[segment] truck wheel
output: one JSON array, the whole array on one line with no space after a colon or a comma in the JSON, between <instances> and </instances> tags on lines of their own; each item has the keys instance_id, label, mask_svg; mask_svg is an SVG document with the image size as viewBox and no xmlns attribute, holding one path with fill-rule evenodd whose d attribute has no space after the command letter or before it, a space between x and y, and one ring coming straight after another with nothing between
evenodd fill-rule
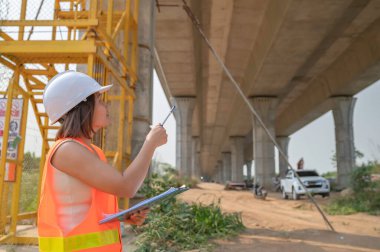
<instances>
[{"instance_id":1,"label":"truck wheel","mask_svg":"<svg viewBox=\"0 0 380 252\"><path fill-rule=\"evenodd\" d=\"M285 191L284 188L281 188L282 194L282 198L284 199L288 199L288 196Z\"/></svg>"},{"instance_id":2,"label":"truck wheel","mask_svg":"<svg viewBox=\"0 0 380 252\"><path fill-rule=\"evenodd\" d=\"M296 192L294 188L292 188L292 196L293 200L299 200L300 197Z\"/></svg>"},{"instance_id":3,"label":"truck wheel","mask_svg":"<svg viewBox=\"0 0 380 252\"><path fill-rule=\"evenodd\" d=\"M330 195L330 193L326 193L322 194L322 196L323 198L331 196Z\"/></svg>"}]
</instances>

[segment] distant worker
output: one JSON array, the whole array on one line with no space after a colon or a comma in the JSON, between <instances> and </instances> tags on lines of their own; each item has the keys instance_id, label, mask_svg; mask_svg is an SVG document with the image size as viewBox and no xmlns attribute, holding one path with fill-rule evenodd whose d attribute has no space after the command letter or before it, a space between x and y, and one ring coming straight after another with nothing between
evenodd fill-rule
<instances>
[{"instance_id":1,"label":"distant worker","mask_svg":"<svg viewBox=\"0 0 380 252\"><path fill-rule=\"evenodd\" d=\"M148 170L150 162L156 148L167 142L167 135L165 129L159 125L151 129L139 153L126 170L122 173L106 163L106 158L101 149L91 143L91 139L97 131L107 126L110 122L107 112L107 108L102 98L102 94L110 89L112 85L102 86L85 74L73 71L66 71L55 76L46 86L43 97L44 106L52 124L59 122L61 126L57 133L55 142L51 147L46 157L38 213L39 251L89 251L93 252L106 251L122 251L120 228L120 222L105 223L101 225L97 223L108 214L118 213L117 196L132 198L143 182ZM144 210L131 216L125 222L134 225L142 225L149 210Z\"/></svg>"},{"instance_id":2,"label":"distant worker","mask_svg":"<svg viewBox=\"0 0 380 252\"><path fill-rule=\"evenodd\" d=\"M272 182L274 189L275 192L277 192L281 191L281 186L280 179L279 175L274 176L276 177L272 177Z\"/></svg>"},{"instance_id":3,"label":"distant worker","mask_svg":"<svg viewBox=\"0 0 380 252\"><path fill-rule=\"evenodd\" d=\"M254 194L255 198L256 198L260 199L265 200L267 195L267 191L265 190L263 186L262 186L257 183L253 185Z\"/></svg>"},{"instance_id":4,"label":"distant worker","mask_svg":"<svg viewBox=\"0 0 380 252\"><path fill-rule=\"evenodd\" d=\"M304 169L304 159L302 158L298 161L297 166L297 170L301 170Z\"/></svg>"}]
</instances>

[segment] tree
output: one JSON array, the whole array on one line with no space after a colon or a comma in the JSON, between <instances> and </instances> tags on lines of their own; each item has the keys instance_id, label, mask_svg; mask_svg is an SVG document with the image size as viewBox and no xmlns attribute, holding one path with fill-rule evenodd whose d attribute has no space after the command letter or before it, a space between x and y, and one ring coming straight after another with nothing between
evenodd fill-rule
<instances>
[{"instance_id":1,"label":"tree","mask_svg":"<svg viewBox=\"0 0 380 252\"><path fill-rule=\"evenodd\" d=\"M39 169L40 163L40 157L36 157L35 153L27 152L24 155L23 165L23 169L26 170Z\"/></svg>"},{"instance_id":2,"label":"tree","mask_svg":"<svg viewBox=\"0 0 380 252\"><path fill-rule=\"evenodd\" d=\"M331 163L335 169L336 167L337 169L337 161L336 152L333 151L333 153L331 159L330 157ZM364 154L360 151L356 149L355 150L355 154L354 152L355 157L355 161L356 160L360 159L364 157Z\"/></svg>"}]
</instances>

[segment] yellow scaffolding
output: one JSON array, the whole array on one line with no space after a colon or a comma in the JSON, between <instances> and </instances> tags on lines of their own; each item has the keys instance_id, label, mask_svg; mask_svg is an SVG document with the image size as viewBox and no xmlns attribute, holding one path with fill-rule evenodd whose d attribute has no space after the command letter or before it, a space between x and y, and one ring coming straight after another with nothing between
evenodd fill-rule
<instances>
[{"instance_id":1,"label":"yellow scaffolding","mask_svg":"<svg viewBox=\"0 0 380 252\"><path fill-rule=\"evenodd\" d=\"M137 79L137 27L139 0L55 0L53 4L44 9L53 14L51 19L38 18L43 2L39 7L34 19L27 18L29 6L33 0L21 0L19 17L0 20L0 65L12 71L13 75L7 86L5 91L0 91L0 95L7 99L5 111L0 163L0 243L11 244L37 244L37 237L18 236L16 231L19 221L27 219L36 219L38 213L34 212L19 213L20 190L23 166L26 132L28 121L28 105L32 107L42 140L42 147L39 168L39 189L46 153L54 140L54 136L59 126L50 126L47 115L42 105L42 95L47 81L60 71L66 70L75 65L78 70L85 71L103 85L110 83L117 84L105 99L113 109L111 117L115 122L112 127L99 133L95 138L95 142L103 148L107 157L117 169L121 170L130 163L134 96L134 90ZM12 114L12 103L13 99L22 99L22 112L17 157L13 160L4 155L8 150L9 130ZM5 181L5 170L7 164L14 164L16 168L14 182ZM12 189L11 204L8 208L10 187ZM45 29L43 40L38 33L41 29ZM111 132L117 132L116 138L110 139ZM64 65L64 69L57 70L58 66ZM62 29L66 35L62 37ZM127 199L124 206L128 207Z\"/></svg>"}]
</instances>

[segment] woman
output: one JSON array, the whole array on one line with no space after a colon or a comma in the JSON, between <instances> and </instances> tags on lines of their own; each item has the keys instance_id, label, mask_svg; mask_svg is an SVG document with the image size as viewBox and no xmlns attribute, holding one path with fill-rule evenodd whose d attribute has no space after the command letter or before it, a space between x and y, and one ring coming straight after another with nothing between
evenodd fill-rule
<instances>
[{"instance_id":1,"label":"woman","mask_svg":"<svg viewBox=\"0 0 380 252\"><path fill-rule=\"evenodd\" d=\"M126 170L121 174L114 168L106 163L106 159L103 152L97 147L91 144L91 139L96 132L110 123L107 113L106 105L102 100L102 93L110 89L112 85L102 87L93 79L82 73L70 71L59 74L51 79L45 89L43 99L45 109L52 123L60 122L61 126L56 137L56 141L47 155L42 183L40 203L38 213L39 251L121 251L120 224L116 222L99 225L98 222L107 215L118 211L117 200L116 196L132 198L142 183L148 170L151 159L156 148L167 142L167 135L165 129L159 125L151 129L139 153ZM141 225L146 217L148 211L143 211L139 214L133 215L126 222L135 225Z\"/></svg>"}]
</instances>

